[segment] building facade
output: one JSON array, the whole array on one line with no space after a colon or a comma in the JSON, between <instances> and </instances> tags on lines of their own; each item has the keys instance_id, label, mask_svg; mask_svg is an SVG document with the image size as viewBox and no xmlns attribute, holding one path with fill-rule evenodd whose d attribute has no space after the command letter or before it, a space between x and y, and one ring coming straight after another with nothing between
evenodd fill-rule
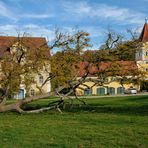
<instances>
[{"instance_id":1,"label":"building facade","mask_svg":"<svg viewBox=\"0 0 148 148\"><path fill-rule=\"evenodd\" d=\"M141 45L138 49L136 49L135 61L119 61L122 70L120 74L121 74L122 77L125 69L127 68L127 74L123 76L125 76L132 78L131 75L132 73L128 72L129 71L133 68L133 72L137 72L135 70L137 69L139 71L144 72L144 76L143 81L139 84L132 83L128 83L124 84L124 86L118 81L117 80L120 75L115 77L114 76L110 76L106 77L106 82L104 81L103 85L94 85L94 82L90 81L89 77L87 82L87 79L84 84L86 85L81 85L80 87L81 89L78 88L77 91L77 95L108 95L121 94L125 93L127 89L133 88L137 90L138 91L148 91L148 27L147 20L146 20L139 38L139 43L140 41ZM96 80L99 78L92 74L90 77L92 79ZM104 67L105 69L108 68L103 66L104 65L106 65L106 63L102 63L102 67Z\"/></svg>"},{"instance_id":2,"label":"building facade","mask_svg":"<svg viewBox=\"0 0 148 148\"><path fill-rule=\"evenodd\" d=\"M77 89L77 95L96 95L100 96L105 95L112 95L123 94L129 89L135 89L139 91L140 90L140 86L139 85L129 81L131 79L135 78L135 75L138 69L138 68L135 61L118 61L114 62L101 62L98 69L92 66L89 70L89 75L86 79L85 83L84 83L78 88ZM81 63L80 70L80 76L83 76L84 72L85 63ZM112 67L113 65L115 70L111 70L110 67ZM120 68L115 67L115 65L120 66ZM102 73L105 76L101 76ZM78 79L80 78L79 76Z\"/></svg>"},{"instance_id":3,"label":"building facade","mask_svg":"<svg viewBox=\"0 0 148 148\"><path fill-rule=\"evenodd\" d=\"M136 59L137 65L139 68L140 69L143 71L146 71L144 72L148 73L148 26L147 21L146 21L143 27L143 29L139 38L139 40L142 44L142 46L138 49L137 50L136 55Z\"/></svg>"},{"instance_id":4,"label":"building facade","mask_svg":"<svg viewBox=\"0 0 148 148\"><path fill-rule=\"evenodd\" d=\"M139 40L141 43L142 44L140 48L138 50L137 48L136 56L136 60L138 68L142 71L145 72L145 77L141 85L141 89L147 91L148 91L148 28L147 19L143 27L142 31L140 35Z\"/></svg>"},{"instance_id":5,"label":"building facade","mask_svg":"<svg viewBox=\"0 0 148 148\"><path fill-rule=\"evenodd\" d=\"M16 57L18 53L19 54L18 50L20 50L20 46L24 52L30 52L34 50L38 50L38 53L43 52L44 52L44 56L50 56L50 51L47 44L46 39L41 37L16 37L4 36L0 36L0 58L2 59L5 55L5 54L7 51L10 55L15 54L16 54ZM46 71L44 66L38 73L34 73L30 76L33 80L35 82L31 84L29 88L28 89L24 83L20 84L20 88L17 93L16 91L14 94L14 98L17 99L22 99L26 97L26 95L30 96L34 96L40 93L40 92L45 93L47 93L51 91L51 84L49 80L45 85L44 85L43 84L46 79L49 75L50 69L50 65L47 65L48 69L48 72L46 68ZM25 60L25 58L24 57L24 62L29 62ZM38 89L40 86L41 88L41 90ZM23 75L22 77L22 83L23 81ZM41 87L41 86L43 85L43 87ZM43 49L45 50L42 50Z\"/></svg>"}]
</instances>

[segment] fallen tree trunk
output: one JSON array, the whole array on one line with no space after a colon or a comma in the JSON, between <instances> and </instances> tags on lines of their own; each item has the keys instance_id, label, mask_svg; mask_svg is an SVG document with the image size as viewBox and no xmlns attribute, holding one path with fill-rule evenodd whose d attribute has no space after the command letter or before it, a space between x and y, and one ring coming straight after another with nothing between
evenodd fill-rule
<instances>
[{"instance_id":1,"label":"fallen tree trunk","mask_svg":"<svg viewBox=\"0 0 148 148\"><path fill-rule=\"evenodd\" d=\"M43 98L51 96L52 95L48 93L48 94L41 95L32 97L24 98L26 99L18 100L17 102L9 104L8 105L3 103L0 104L0 112L4 112L13 110L19 112L19 113L23 113L24 112L21 108L22 105L35 101L39 100Z\"/></svg>"},{"instance_id":2,"label":"fallen tree trunk","mask_svg":"<svg viewBox=\"0 0 148 148\"><path fill-rule=\"evenodd\" d=\"M76 88L80 87L78 86L85 82L86 76L87 78L88 73L84 75L81 79L73 81L74 82L70 82L69 86L70 86L69 92L68 92L65 94L61 94L60 91L66 87L62 86L56 89L55 92L44 94L38 96L28 97L24 99L16 101L16 102L9 104L4 103L0 103L0 112L13 111L15 111L22 114L27 113L27 114L30 113L38 113L53 109L55 109L59 111L60 112L61 112L60 107L61 106L63 106L65 101L67 100L71 100L76 99L85 104L85 102L78 98L75 92ZM56 101L50 102L47 107L40 108L40 109L31 110L27 111L29 110L23 110L22 107L23 106L26 104L45 98L49 97L53 95L53 93L56 93L59 97L60 98ZM72 98L68 96L71 94L74 93L75 97L76 98Z\"/></svg>"}]
</instances>

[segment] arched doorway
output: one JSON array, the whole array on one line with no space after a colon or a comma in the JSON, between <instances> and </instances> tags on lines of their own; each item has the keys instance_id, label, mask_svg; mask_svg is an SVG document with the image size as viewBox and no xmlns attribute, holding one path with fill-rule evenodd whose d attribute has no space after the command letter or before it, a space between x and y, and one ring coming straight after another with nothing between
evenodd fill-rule
<instances>
[{"instance_id":1,"label":"arched doorway","mask_svg":"<svg viewBox=\"0 0 148 148\"><path fill-rule=\"evenodd\" d=\"M114 95L115 93L115 88L113 87L108 87L108 90L107 91L109 95Z\"/></svg>"},{"instance_id":2,"label":"arched doorway","mask_svg":"<svg viewBox=\"0 0 148 148\"><path fill-rule=\"evenodd\" d=\"M117 90L117 94L124 94L125 88L123 87L118 87Z\"/></svg>"},{"instance_id":3,"label":"arched doorway","mask_svg":"<svg viewBox=\"0 0 148 148\"><path fill-rule=\"evenodd\" d=\"M90 88L86 88L84 91L84 95L87 96L92 95L92 90Z\"/></svg>"},{"instance_id":4,"label":"arched doorway","mask_svg":"<svg viewBox=\"0 0 148 148\"><path fill-rule=\"evenodd\" d=\"M101 87L99 88L97 88L97 95L101 95L99 96L104 95L105 95L105 88Z\"/></svg>"}]
</instances>

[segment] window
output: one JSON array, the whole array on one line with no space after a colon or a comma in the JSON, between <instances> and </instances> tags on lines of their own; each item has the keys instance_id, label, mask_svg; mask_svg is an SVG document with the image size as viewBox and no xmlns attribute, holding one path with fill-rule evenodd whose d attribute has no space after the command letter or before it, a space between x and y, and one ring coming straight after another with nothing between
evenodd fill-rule
<instances>
[{"instance_id":1,"label":"window","mask_svg":"<svg viewBox=\"0 0 148 148\"><path fill-rule=\"evenodd\" d=\"M113 87L108 87L107 92L108 95L114 95L115 93L115 88Z\"/></svg>"},{"instance_id":2,"label":"window","mask_svg":"<svg viewBox=\"0 0 148 148\"><path fill-rule=\"evenodd\" d=\"M87 87L84 91L84 95L87 96L92 95L92 90L88 88Z\"/></svg>"},{"instance_id":3,"label":"window","mask_svg":"<svg viewBox=\"0 0 148 148\"><path fill-rule=\"evenodd\" d=\"M110 79L106 78L104 80L106 83L110 81L108 80Z\"/></svg>"},{"instance_id":4,"label":"window","mask_svg":"<svg viewBox=\"0 0 148 148\"><path fill-rule=\"evenodd\" d=\"M30 91L31 96L35 96L35 91L36 90L32 89Z\"/></svg>"},{"instance_id":5,"label":"window","mask_svg":"<svg viewBox=\"0 0 148 148\"><path fill-rule=\"evenodd\" d=\"M146 68L146 72L148 72L148 68Z\"/></svg>"},{"instance_id":6,"label":"window","mask_svg":"<svg viewBox=\"0 0 148 148\"><path fill-rule=\"evenodd\" d=\"M111 81L116 81L116 77L111 77Z\"/></svg>"},{"instance_id":7,"label":"window","mask_svg":"<svg viewBox=\"0 0 148 148\"><path fill-rule=\"evenodd\" d=\"M123 87L118 87L117 90L117 94L124 94L125 88Z\"/></svg>"},{"instance_id":8,"label":"window","mask_svg":"<svg viewBox=\"0 0 148 148\"><path fill-rule=\"evenodd\" d=\"M101 87L99 88L97 88L97 95L101 95L99 96L104 95L105 95L105 88Z\"/></svg>"},{"instance_id":9,"label":"window","mask_svg":"<svg viewBox=\"0 0 148 148\"><path fill-rule=\"evenodd\" d=\"M39 75L39 83L42 84L43 82L43 76L41 75Z\"/></svg>"},{"instance_id":10,"label":"window","mask_svg":"<svg viewBox=\"0 0 148 148\"><path fill-rule=\"evenodd\" d=\"M148 56L148 52L146 51L145 55Z\"/></svg>"}]
</instances>

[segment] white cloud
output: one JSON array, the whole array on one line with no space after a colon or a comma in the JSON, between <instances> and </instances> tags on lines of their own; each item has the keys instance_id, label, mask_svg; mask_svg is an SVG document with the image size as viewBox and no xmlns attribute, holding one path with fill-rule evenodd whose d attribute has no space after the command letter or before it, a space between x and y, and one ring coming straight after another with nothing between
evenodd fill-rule
<instances>
[{"instance_id":1,"label":"white cloud","mask_svg":"<svg viewBox=\"0 0 148 148\"><path fill-rule=\"evenodd\" d=\"M17 31L16 33L17 27L16 25L5 24L7 25L1 25L0 28L0 35L16 35Z\"/></svg>"},{"instance_id":2,"label":"white cloud","mask_svg":"<svg viewBox=\"0 0 148 148\"><path fill-rule=\"evenodd\" d=\"M59 28L61 32L62 30L63 32L73 34L77 32L78 31L83 31L88 32L91 38L97 37L101 37L105 35L104 34L106 30L100 27L92 26L78 26L74 27L64 26L61 28Z\"/></svg>"},{"instance_id":3,"label":"white cloud","mask_svg":"<svg viewBox=\"0 0 148 148\"><path fill-rule=\"evenodd\" d=\"M10 10L9 8L6 4L1 1L0 2L0 17L4 17L8 18L12 20L16 20L16 18Z\"/></svg>"},{"instance_id":4,"label":"white cloud","mask_svg":"<svg viewBox=\"0 0 148 148\"><path fill-rule=\"evenodd\" d=\"M81 27L80 28L80 29L85 31L89 33L91 37L100 37L101 36L102 37L104 35L105 29L101 28L102 27L89 26L83 27L85 26Z\"/></svg>"},{"instance_id":5,"label":"white cloud","mask_svg":"<svg viewBox=\"0 0 148 148\"><path fill-rule=\"evenodd\" d=\"M7 24L5 25L1 25L0 28L0 35L9 36L17 36L18 34L23 35L25 32L25 35L32 36L41 37L46 37L46 39L50 42L54 39L55 35L55 32L56 28L52 26L47 26L32 24L20 25L22 26L16 25ZM91 39L96 38L98 38L97 42L95 43L98 48L99 46L98 42L99 38L103 36L105 31L102 28L98 27L90 26L84 27L86 26L76 28L74 27L68 27L64 26L59 30L65 33L67 33L74 34L76 31L81 30L88 32L90 35Z\"/></svg>"},{"instance_id":6,"label":"white cloud","mask_svg":"<svg viewBox=\"0 0 148 148\"><path fill-rule=\"evenodd\" d=\"M42 14L43 13L37 14L32 13L28 14L27 13L21 14L19 14L13 11L12 10L10 6L9 6L5 3L0 1L0 17L4 17L12 20L18 21L18 20L27 18L34 19L44 19L54 17L54 15L49 13L49 14L44 13Z\"/></svg>"},{"instance_id":7,"label":"white cloud","mask_svg":"<svg viewBox=\"0 0 148 148\"><path fill-rule=\"evenodd\" d=\"M83 17L88 17L96 19L103 19L101 20L107 19L118 22L121 22L125 24L139 24L143 23L143 19L145 18L145 14L144 14L140 12L133 11L127 8L120 8L120 7L103 4L99 4L93 5L90 4L85 1L77 2L78 3L72 2L68 2L64 1L63 3L63 7L66 13L67 14L71 14L77 18L81 19Z\"/></svg>"},{"instance_id":8,"label":"white cloud","mask_svg":"<svg viewBox=\"0 0 148 148\"><path fill-rule=\"evenodd\" d=\"M46 26L41 26L33 24L27 24L29 25L24 25L23 28L25 30L27 30L25 31L29 33L33 36L41 36L46 37L48 41L49 41L53 40L54 36L54 29L52 27Z\"/></svg>"},{"instance_id":9,"label":"white cloud","mask_svg":"<svg viewBox=\"0 0 148 148\"><path fill-rule=\"evenodd\" d=\"M53 15L47 14L21 14L21 15L17 17L21 18L25 18L38 19L42 19L49 18L53 17Z\"/></svg>"},{"instance_id":10,"label":"white cloud","mask_svg":"<svg viewBox=\"0 0 148 148\"><path fill-rule=\"evenodd\" d=\"M87 26L73 27L69 27L63 26L65 27L61 28L64 32L69 32L67 33L73 34L78 31L85 31L89 33L90 43L90 44L94 45L88 49L92 50L91 49L95 50L93 49L98 49L103 43L102 39L104 38L104 33L105 35L106 30L100 27L91 26Z\"/></svg>"},{"instance_id":11,"label":"white cloud","mask_svg":"<svg viewBox=\"0 0 148 148\"><path fill-rule=\"evenodd\" d=\"M68 12L70 12L70 14L76 14L80 16L86 14L87 14L91 11L91 7L86 3L88 2L74 2L76 3L68 2L63 2L63 6L65 11Z\"/></svg>"},{"instance_id":12,"label":"white cloud","mask_svg":"<svg viewBox=\"0 0 148 148\"><path fill-rule=\"evenodd\" d=\"M0 14L1 16L5 16L6 17L10 15L9 13L10 13L7 8L5 4L4 3L0 1L0 11L1 9Z\"/></svg>"},{"instance_id":13,"label":"white cloud","mask_svg":"<svg viewBox=\"0 0 148 148\"><path fill-rule=\"evenodd\" d=\"M121 22L127 24L139 24L143 23L144 14L141 14L143 13L133 11L126 8L121 8L114 6L101 5L96 8L98 10L93 11L92 14L94 17L98 17L102 18L109 19Z\"/></svg>"},{"instance_id":14,"label":"white cloud","mask_svg":"<svg viewBox=\"0 0 148 148\"><path fill-rule=\"evenodd\" d=\"M2 35L17 36L19 32L20 35L23 35L24 33L29 36L46 37L48 41L49 41L53 40L54 36L54 32L53 28L51 28L48 26L39 26L34 24L22 25L23 26L16 25L12 25L8 24L3 26L2 24L0 27L0 35Z\"/></svg>"}]
</instances>

